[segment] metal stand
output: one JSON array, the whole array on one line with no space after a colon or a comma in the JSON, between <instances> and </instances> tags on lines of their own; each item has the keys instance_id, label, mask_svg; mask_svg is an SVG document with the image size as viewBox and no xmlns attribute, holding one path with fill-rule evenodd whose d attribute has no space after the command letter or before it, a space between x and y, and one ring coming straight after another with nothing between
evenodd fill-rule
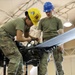
<instances>
[{"instance_id":1,"label":"metal stand","mask_svg":"<svg viewBox=\"0 0 75 75\"><path fill-rule=\"evenodd\" d=\"M4 55L3 66L3 75L6 75L6 57Z\"/></svg>"},{"instance_id":2,"label":"metal stand","mask_svg":"<svg viewBox=\"0 0 75 75\"><path fill-rule=\"evenodd\" d=\"M39 64L39 60L33 59L32 59L26 62L26 74L24 75L28 75L28 65L38 66L37 65ZM35 63L34 65L32 64Z\"/></svg>"},{"instance_id":3,"label":"metal stand","mask_svg":"<svg viewBox=\"0 0 75 75\"><path fill-rule=\"evenodd\" d=\"M24 75L28 75L28 67L26 62L26 74Z\"/></svg>"}]
</instances>

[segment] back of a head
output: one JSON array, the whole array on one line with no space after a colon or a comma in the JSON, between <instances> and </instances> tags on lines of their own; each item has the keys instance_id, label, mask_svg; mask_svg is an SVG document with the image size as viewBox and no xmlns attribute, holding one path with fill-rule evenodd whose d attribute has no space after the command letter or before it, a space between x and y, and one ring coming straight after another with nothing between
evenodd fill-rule
<instances>
[{"instance_id":1,"label":"back of a head","mask_svg":"<svg viewBox=\"0 0 75 75\"><path fill-rule=\"evenodd\" d=\"M43 7L44 11L45 12L49 12L54 9L54 7L52 3L50 2L45 2Z\"/></svg>"}]
</instances>

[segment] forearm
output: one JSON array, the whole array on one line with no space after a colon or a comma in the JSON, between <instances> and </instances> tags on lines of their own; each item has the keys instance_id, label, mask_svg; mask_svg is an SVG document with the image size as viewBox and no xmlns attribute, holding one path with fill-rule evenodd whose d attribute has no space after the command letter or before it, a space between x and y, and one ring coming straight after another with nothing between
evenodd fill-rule
<instances>
[{"instance_id":1,"label":"forearm","mask_svg":"<svg viewBox=\"0 0 75 75\"><path fill-rule=\"evenodd\" d=\"M15 41L23 42L30 41L32 39L29 37L27 38L23 36L20 38L21 37L18 38L16 37Z\"/></svg>"},{"instance_id":2,"label":"forearm","mask_svg":"<svg viewBox=\"0 0 75 75\"><path fill-rule=\"evenodd\" d=\"M59 35L64 33L64 30L63 29L59 29L58 32ZM64 44L60 45L60 49L63 53L64 49Z\"/></svg>"}]
</instances>

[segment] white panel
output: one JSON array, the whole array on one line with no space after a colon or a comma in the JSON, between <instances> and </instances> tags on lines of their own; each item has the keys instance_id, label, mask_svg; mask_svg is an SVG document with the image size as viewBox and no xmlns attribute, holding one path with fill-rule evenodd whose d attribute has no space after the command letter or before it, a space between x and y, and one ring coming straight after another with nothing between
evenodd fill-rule
<instances>
[{"instance_id":1,"label":"white panel","mask_svg":"<svg viewBox=\"0 0 75 75\"><path fill-rule=\"evenodd\" d=\"M32 67L32 69L30 71L30 75L37 75L37 67Z\"/></svg>"},{"instance_id":2,"label":"white panel","mask_svg":"<svg viewBox=\"0 0 75 75\"><path fill-rule=\"evenodd\" d=\"M50 61L48 64L48 75L55 75L55 70L56 72L55 68L54 61Z\"/></svg>"},{"instance_id":3,"label":"white panel","mask_svg":"<svg viewBox=\"0 0 75 75\"><path fill-rule=\"evenodd\" d=\"M72 60L72 65L71 72L72 70L72 75L75 75L75 57L73 57Z\"/></svg>"},{"instance_id":4,"label":"white panel","mask_svg":"<svg viewBox=\"0 0 75 75\"><path fill-rule=\"evenodd\" d=\"M65 60L64 58L63 64L63 68L65 75L71 75L71 63L70 59L66 58Z\"/></svg>"}]
</instances>

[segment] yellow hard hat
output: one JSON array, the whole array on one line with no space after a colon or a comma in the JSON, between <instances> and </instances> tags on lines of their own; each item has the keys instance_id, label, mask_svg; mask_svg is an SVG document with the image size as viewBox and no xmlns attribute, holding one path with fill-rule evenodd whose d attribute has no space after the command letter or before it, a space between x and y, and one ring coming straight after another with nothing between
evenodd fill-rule
<instances>
[{"instance_id":1,"label":"yellow hard hat","mask_svg":"<svg viewBox=\"0 0 75 75\"><path fill-rule=\"evenodd\" d=\"M34 25L38 25L37 24L41 17L41 15L40 11L36 8L31 8L29 9L28 10L28 14L31 20Z\"/></svg>"}]
</instances>

